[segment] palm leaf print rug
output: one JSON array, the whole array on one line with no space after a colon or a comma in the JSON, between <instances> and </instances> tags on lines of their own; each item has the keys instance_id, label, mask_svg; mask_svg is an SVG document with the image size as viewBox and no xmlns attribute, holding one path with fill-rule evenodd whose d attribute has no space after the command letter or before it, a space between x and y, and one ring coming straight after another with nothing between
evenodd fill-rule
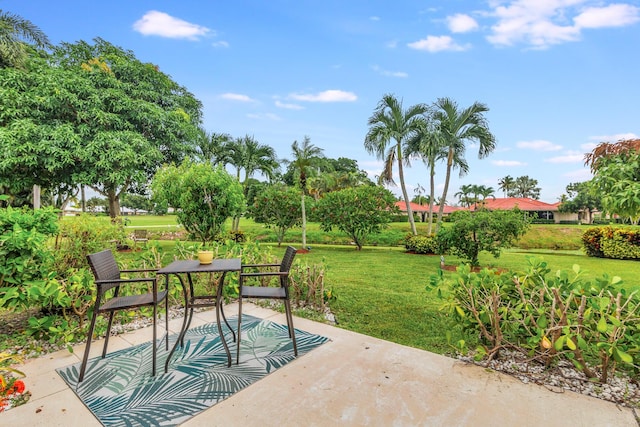
<instances>
[{"instance_id":1,"label":"palm leaf print rug","mask_svg":"<svg viewBox=\"0 0 640 427\"><path fill-rule=\"evenodd\" d=\"M178 347L171 359L168 372L164 374L164 365L167 355L164 344L159 346L156 377L151 375L151 342L108 354L104 359L97 357L89 361L83 382L78 386L79 363L56 370L59 374L100 422L106 426L133 426L137 425L176 426L294 360L293 346L285 326L250 316L244 315L242 325L243 337L241 342L240 365L235 364L235 346L229 333L226 338L232 352L232 366L227 368L227 359L215 322L188 330L183 348ZM326 342L327 338L296 329L296 335L299 357Z\"/></svg>"}]
</instances>

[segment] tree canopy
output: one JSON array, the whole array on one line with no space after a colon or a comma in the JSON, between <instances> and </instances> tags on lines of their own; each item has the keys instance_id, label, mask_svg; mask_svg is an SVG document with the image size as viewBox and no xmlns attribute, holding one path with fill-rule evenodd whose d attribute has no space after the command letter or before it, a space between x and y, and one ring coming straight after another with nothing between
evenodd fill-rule
<instances>
[{"instance_id":1,"label":"tree canopy","mask_svg":"<svg viewBox=\"0 0 640 427\"><path fill-rule=\"evenodd\" d=\"M0 148L4 156L0 161L0 182L17 179L24 188L36 184L45 187L85 184L109 199L111 215L118 215L120 194L130 189L144 186L163 162L180 162L191 150L201 118L201 104L195 97L152 64L142 63L132 53L97 38L92 45L83 41L73 44L61 43L50 56L30 58L26 70L0 69L0 106L4 114L0 116Z\"/></svg>"},{"instance_id":2,"label":"tree canopy","mask_svg":"<svg viewBox=\"0 0 640 427\"><path fill-rule=\"evenodd\" d=\"M192 237L202 242L205 246L221 235L224 229L224 224L227 219L244 211L245 203L241 184L223 168L219 167L214 168L208 164L186 161L177 167L172 165L161 168L156 174L152 183L153 201L166 201L168 205L175 208L178 220Z\"/></svg>"},{"instance_id":3,"label":"tree canopy","mask_svg":"<svg viewBox=\"0 0 640 427\"><path fill-rule=\"evenodd\" d=\"M585 156L585 163L590 166L594 176L591 182L594 190L602 195L602 207L606 213L618 215L623 219L627 219L636 224L640 218L640 139L634 140L625 140L614 143L601 143L590 153Z\"/></svg>"}]
</instances>

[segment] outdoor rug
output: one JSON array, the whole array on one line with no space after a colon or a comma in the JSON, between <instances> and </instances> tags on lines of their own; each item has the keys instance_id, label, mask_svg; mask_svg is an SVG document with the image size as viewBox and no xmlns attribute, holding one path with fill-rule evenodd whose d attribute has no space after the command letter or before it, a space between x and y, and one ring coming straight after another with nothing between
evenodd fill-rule
<instances>
[{"instance_id":1,"label":"outdoor rug","mask_svg":"<svg viewBox=\"0 0 640 427\"><path fill-rule=\"evenodd\" d=\"M172 357L168 372L164 374L164 365L167 355L164 345L159 346L156 377L151 376L151 342L108 354L104 360L99 357L89 360L83 382L77 386L80 363L58 369L59 374L100 422L106 426L174 426L184 422L295 359L292 342L289 338L286 326L245 315L242 324L242 339L239 365L235 364L235 344L228 329L224 326L227 341L230 347L233 362L231 367L227 367L226 353L219 337L216 322L189 329L185 337L185 348L178 347ZM327 338L296 329L298 352L300 356L327 342ZM236 319L230 318L231 325L238 324Z\"/></svg>"}]
</instances>

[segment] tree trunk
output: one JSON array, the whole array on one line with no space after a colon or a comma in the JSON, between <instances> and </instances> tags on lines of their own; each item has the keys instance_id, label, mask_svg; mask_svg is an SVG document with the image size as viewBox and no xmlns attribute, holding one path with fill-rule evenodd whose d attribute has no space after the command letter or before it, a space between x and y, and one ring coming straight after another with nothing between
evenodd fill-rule
<instances>
[{"instance_id":1,"label":"tree trunk","mask_svg":"<svg viewBox=\"0 0 640 427\"><path fill-rule=\"evenodd\" d=\"M109 213L111 218L114 219L121 214L120 209L119 199L118 194L114 191L110 190L107 192L109 207Z\"/></svg>"},{"instance_id":2,"label":"tree trunk","mask_svg":"<svg viewBox=\"0 0 640 427\"><path fill-rule=\"evenodd\" d=\"M302 248L306 250L306 219L305 202L305 198L304 191L302 191L301 202L302 224Z\"/></svg>"},{"instance_id":3,"label":"tree trunk","mask_svg":"<svg viewBox=\"0 0 640 427\"><path fill-rule=\"evenodd\" d=\"M447 160L447 165L445 181L442 198L440 204L437 218L436 229L436 235L440 228L442 222L442 218L445 204L446 204L446 195L447 195L450 178L451 171L453 162L453 153L454 155L453 147L450 147Z\"/></svg>"},{"instance_id":4,"label":"tree trunk","mask_svg":"<svg viewBox=\"0 0 640 427\"><path fill-rule=\"evenodd\" d=\"M404 180L404 175L403 170L401 150L401 146L402 145L398 144L398 169L400 182L402 191L406 206L406 208L411 229L413 235L416 236L417 232L414 219L412 210L410 204L410 199L409 199Z\"/></svg>"},{"instance_id":5,"label":"tree trunk","mask_svg":"<svg viewBox=\"0 0 640 427\"><path fill-rule=\"evenodd\" d=\"M34 185L33 188L33 206L34 210L39 209L40 209L41 205L41 187L38 185Z\"/></svg>"},{"instance_id":6,"label":"tree trunk","mask_svg":"<svg viewBox=\"0 0 640 427\"><path fill-rule=\"evenodd\" d=\"M435 172L435 166L431 164L430 171L430 194L429 207L428 218L429 216L428 223L428 233L429 237L432 233L433 213L435 186L434 178Z\"/></svg>"},{"instance_id":7,"label":"tree trunk","mask_svg":"<svg viewBox=\"0 0 640 427\"><path fill-rule=\"evenodd\" d=\"M83 185L81 185L81 209L83 213L86 212L86 203L85 186Z\"/></svg>"}]
</instances>

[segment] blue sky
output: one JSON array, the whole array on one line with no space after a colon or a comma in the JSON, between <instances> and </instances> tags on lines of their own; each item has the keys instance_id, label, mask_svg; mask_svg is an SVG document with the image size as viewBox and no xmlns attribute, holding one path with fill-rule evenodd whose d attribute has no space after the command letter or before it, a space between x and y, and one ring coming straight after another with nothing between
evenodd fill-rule
<instances>
[{"instance_id":1,"label":"blue sky","mask_svg":"<svg viewBox=\"0 0 640 427\"><path fill-rule=\"evenodd\" d=\"M381 171L381 162L363 148L368 119L383 95L390 92L402 100L405 107L422 102L430 104L441 97L451 97L463 108L479 100L491 109L486 115L498 147L487 159L477 160L477 149L470 145L466 155L471 171L463 179L454 174L448 200L454 203L459 184L481 184L494 187L499 197L498 181L501 177L526 175L539 181L542 201L556 202L568 183L590 179L588 169L583 166L583 155L600 142L640 136L638 71L640 63L640 0L521 0L500 1L324 0L320 1L248 0L224 1L115 0L99 2L80 0L0 0L0 9L17 14L39 26L56 43L101 38L134 52L141 61L154 63L204 103L204 128L238 137L251 134L259 142L274 147L279 158L291 159L291 143L309 136L313 144L323 149L326 156L352 158L373 177ZM428 170L419 160L406 171L406 181L411 195L418 184L428 188ZM444 164L435 172L439 194L444 182ZM400 195L399 187L389 189Z\"/></svg>"}]
</instances>

